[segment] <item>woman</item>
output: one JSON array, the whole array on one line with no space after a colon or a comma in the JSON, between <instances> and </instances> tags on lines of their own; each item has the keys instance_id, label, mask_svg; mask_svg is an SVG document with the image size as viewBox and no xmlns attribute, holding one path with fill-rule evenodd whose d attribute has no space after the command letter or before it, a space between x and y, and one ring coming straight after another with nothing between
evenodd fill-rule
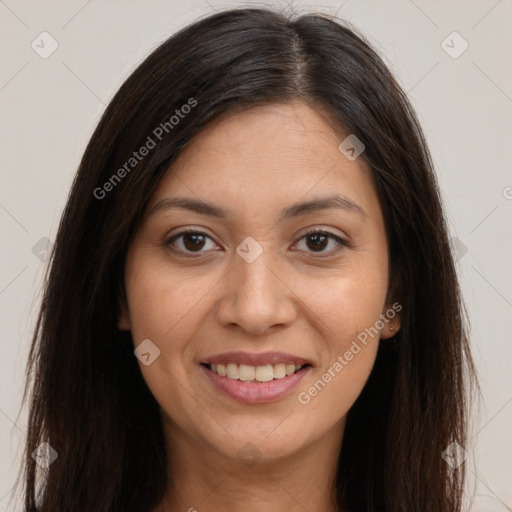
<instances>
[{"instance_id":1,"label":"woman","mask_svg":"<svg viewBox=\"0 0 512 512\"><path fill-rule=\"evenodd\" d=\"M31 404L25 467L25 511L132 511L171 512L180 510L319 511L453 512L461 510L467 419L466 392L473 376L460 294L435 177L426 143L410 104L381 59L354 30L321 14L291 18L267 9L223 11L185 28L158 47L125 82L107 108L85 152L62 217L28 365Z\"/></svg>"}]
</instances>

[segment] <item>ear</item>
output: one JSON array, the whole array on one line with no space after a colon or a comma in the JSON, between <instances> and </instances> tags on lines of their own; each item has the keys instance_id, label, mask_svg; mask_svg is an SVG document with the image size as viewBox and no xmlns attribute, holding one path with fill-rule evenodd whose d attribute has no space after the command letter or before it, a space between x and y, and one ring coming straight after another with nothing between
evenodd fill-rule
<instances>
[{"instance_id":1,"label":"ear","mask_svg":"<svg viewBox=\"0 0 512 512\"><path fill-rule=\"evenodd\" d=\"M384 326L379 337L382 339L387 339L391 338L397 334L401 327L401 322L402 318L401 313L403 307L400 300L402 287L401 284L401 275L398 268L395 263L392 263L390 267L390 276L388 289L384 309L381 316Z\"/></svg>"},{"instance_id":2,"label":"ear","mask_svg":"<svg viewBox=\"0 0 512 512\"><path fill-rule=\"evenodd\" d=\"M380 339L388 339L392 337L397 334L400 329L401 325L401 313L402 307L399 302L395 302L392 304L390 303L386 305L381 317L385 327L381 330Z\"/></svg>"},{"instance_id":3,"label":"ear","mask_svg":"<svg viewBox=\"0 0 512 512\"><path fill-rule=\"evenodd\" d=\"M125 331L129 331L131 328L130 319L127 306L125 302L126 301L120 301L120 312L117 325L119 329Z\"/></svg>"}]
</instances>

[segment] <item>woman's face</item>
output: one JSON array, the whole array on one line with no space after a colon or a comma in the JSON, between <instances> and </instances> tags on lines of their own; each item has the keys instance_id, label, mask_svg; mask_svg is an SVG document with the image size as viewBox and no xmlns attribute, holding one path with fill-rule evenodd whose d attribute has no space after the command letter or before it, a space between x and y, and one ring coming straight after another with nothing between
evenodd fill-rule
<instances>
[{"instance_id":1,"label":"woman's face","mask_svg":"<svg viewBox=\"0 0 512 512\"><path fill-rule=\"evenodd\" d=\"M368 165L361 158L349 159L337 148L347 135L334 130L316 111L301 103L256 108L212 123L186 147L158 187L127 256L125 281L127 300L118 327L131 330L137 352L143 377L161 408L166 437L196 449L229 458L249 456L268 459L296 454L329 437L341 443L345 416L360 393L374 364L379 338L391 337L390 325L397 329L399 314L390 322L380 317L392 308L388 297L388 250L383 217ZM306 365L294 374L295 366Z\"/></svg>"}]
</instances>

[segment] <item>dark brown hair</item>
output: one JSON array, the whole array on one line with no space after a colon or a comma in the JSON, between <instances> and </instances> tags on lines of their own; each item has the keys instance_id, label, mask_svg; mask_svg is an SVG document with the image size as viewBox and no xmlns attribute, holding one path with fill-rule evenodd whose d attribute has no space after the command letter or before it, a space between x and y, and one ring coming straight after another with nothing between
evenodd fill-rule
<instances>
[{"instance_id":1,"label":"dark brown hair","mask_svg":"<svg viewBox=\"0 0 512 512\"><path fill-rule=\"evenodd\" d=\"M440 455L453 440L465 447L467 436L467 389L474 372L468 348L465 317L433 167L422 131L405 95L377 53L351 26L324 15L288 16L265 8L222 11L192 24L166 40L127 79L108 106L84 153L59 226L29 357L24 401L30 393L30 411L23 473L25 512L149 512L159 503L168 484L164 441L158 405L141 376L130 333L116 328L120 301L125 300L123 279L125 256L153 192L179 153L203 127L216 118L257 105L301 101L325 109L348 134L355 134L367 147L362 157L370 165L386 223L391 263L390 282L394 297L402 306L402 328L393 341L381 343L373 371L360 397L349 411L336 480L340 505L351 511L422 512L455 512L460 510L465 465L452 469ZM30 454L45 440L59 456L43 473ZM168 128L147 155L128 168L126 164L159 126ZM195 105L176 121L169 120L185 104Z\"/></svg>"}]
</instances>

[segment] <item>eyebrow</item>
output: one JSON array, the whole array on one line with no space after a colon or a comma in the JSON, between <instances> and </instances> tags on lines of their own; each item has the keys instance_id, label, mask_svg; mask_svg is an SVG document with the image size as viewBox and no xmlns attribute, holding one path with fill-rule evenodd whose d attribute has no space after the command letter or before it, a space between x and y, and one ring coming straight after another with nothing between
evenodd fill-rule
<instances>
[{"instance_id":1,"label":"eyebrow","mask_svg":"<svg viewBox=\"0 0 512 512\"><path fill-rule=\"evenodd\" d=\"M305 215L319 211L330 209L342 209L348 212L357 214L365 220L367 215L361 206L345 197L338 195L331 195L331 196L315 198L310 200L296 203L282 210L280 217L280 221ZM202 201L194 198L180 197L174 197L172 198L165 198L156 203L149 212L148 216L151 216L159 212L172 209L185 209L203 215L224 219L234 216L234 213L219 206Z\"/></svg>"}]
</instances>

